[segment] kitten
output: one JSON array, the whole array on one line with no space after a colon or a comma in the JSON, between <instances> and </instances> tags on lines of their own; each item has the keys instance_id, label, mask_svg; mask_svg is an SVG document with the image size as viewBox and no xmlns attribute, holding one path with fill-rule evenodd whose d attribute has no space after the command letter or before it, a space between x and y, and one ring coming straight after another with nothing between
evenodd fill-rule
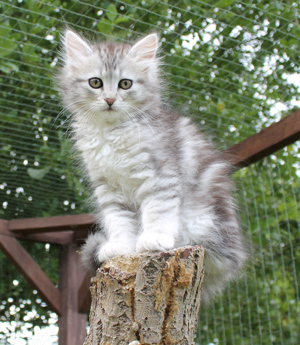
<instances>
[{"instance_id":1,"label":"kitten","mask_svg":"<svg viewBox=\"0 0 300 345\"><path fill-rule=\"evenodd\" d=\"M225 282L233 278L241 267L246 257L245 245L239 227L235 210L235 203L231 194L233 186L228 176L231 171L231 166L198 131L190 119L164 107L161 99L160 59L156 56L159 45L157 34L151 33L133 45L120 43L105 42L90 44L73 31L67 30L64 37L63 65L59 78L65 106L72 114L72 126L76 149L80 152L83 164L93 187L99 230L88 237L82 249L82 264L93 272L104 261L115 256L148 251L165 251L187 245L201 244L206 250L205 267L206 273L204 281L202 299L206 301L222 289Z\"/></svg>"}]
</instances>

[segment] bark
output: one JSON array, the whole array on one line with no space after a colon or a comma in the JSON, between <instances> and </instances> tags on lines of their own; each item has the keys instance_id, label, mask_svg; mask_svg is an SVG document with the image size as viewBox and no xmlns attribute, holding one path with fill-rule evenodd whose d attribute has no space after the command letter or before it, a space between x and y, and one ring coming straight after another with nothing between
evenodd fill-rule
<instances>
[{"instance_id":1,"label":"bark","mask_svg":"<svg viewBox=\"0 0 300 345\"><path fill-rule=\"evenodd\" d=\"M91 292L92 296L92 303L90 315L90 330L84 345L107 345L170 344L194 344L194 335L197 329L198 317L200 305L201 288L204 275L203 261L205 252L201 246L194 247L185 247L162 253L146 253L137 255L121 256L106 261L98 271L96 277L92 278Z\"/></svg>"}]
</instances>

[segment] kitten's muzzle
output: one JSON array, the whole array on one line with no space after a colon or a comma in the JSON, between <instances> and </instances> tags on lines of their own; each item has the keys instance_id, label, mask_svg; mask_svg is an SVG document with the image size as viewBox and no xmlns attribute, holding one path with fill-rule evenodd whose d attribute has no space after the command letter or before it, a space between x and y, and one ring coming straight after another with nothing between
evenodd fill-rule
<instances>
[{"instance_id":1,"label":"kitten's muzzle","mask_svg":"<svg viewBox=\"0 0 300 345\"><path fill-rule=\"evenodd\" d=\"M105 100L107 104L111 107L116 100L117 99L111 98L106 98Z\"/></svg>"}]
</instances>

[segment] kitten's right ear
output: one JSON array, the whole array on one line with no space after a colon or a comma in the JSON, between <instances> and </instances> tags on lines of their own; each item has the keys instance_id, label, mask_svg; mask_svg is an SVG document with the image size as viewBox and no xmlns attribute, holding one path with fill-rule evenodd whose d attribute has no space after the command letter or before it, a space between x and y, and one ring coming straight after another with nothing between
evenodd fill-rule
<instances>
[{"instance_id":1,"label":"kitten's right ear","mask_svg":"<svg viewBox=\"0 0 300 345\"><path fill-rule=\"evenodd\" d=\"M130 49L129 53L130 55L135 56L143 60L145 59L148 60L152 60L154 59L159 46L158 35L155 33L153 33L148 35L139 41Z\"/></svg>"},{"instance_id":2,"label":"kitten's right ear","mask_svg":"<svg viewBox=\"0 0 300 345\"><path fill-rule=\"evenodd\" d=\"M72 31L71 30L67 30L64 37L64 43L67 54L70 58L75 59L80 59L80 57L83 57L88 56L92 54L92 50L88 44L78 35Z\"/></svg>"}]
</instances>

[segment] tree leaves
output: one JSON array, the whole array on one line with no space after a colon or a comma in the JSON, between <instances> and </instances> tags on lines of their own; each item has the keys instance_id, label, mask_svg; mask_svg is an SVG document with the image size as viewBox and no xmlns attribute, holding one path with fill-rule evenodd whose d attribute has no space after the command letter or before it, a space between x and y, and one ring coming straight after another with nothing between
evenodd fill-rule
<instances>
[{"instance_id":1,"label":"tree leaves","mask_svg":"<svg viewBox=\"0 0 300 345\"><path fill-rule=\"evenodd\" d=\"M2 41L0 45L0 57L4 57L7 56L13 52L17 46L18 45L18 41L16 41L12 38L16 35L12 36L10 35L11 29L10 25L8 21L5 21L0 23L0 33L1 41Z\"/></svg>"},{"instance_id":2,"label":"tree leaves","mask_svg":"<svg viewBox=\"0 0 300 345\"><path fill-rule=\"evenodd\" d=\"M112 30L113 29L112 24L110 21L104 18L102 19L97 23L97 27L100 32L104 34L109 34Z\"/></svg>"},{"instance_id":3,"label":"tree leaves","mask_svg":"<svg viewBox=\"0 0 300 345\"><path fill-rule=\"evenodd\" d=\"M50 165L49 167L48 167L41 169L35 169L31 168L27 169L27 171L30 177L34 178L32 179L42 180L49 171L50 171L51 167Z\"/></svg>"},{"instance_id":4,"label":"tree leaves","mask_svg":"<svg viewBox=\"0 0 300 345\"><path fill-rule=\"evenodd\" d=\"M106 7L105 14L107 18L101 18L99 22L97 23L97 27L101 33L106 34L110 34L118 24L125 23L129 21L129 18L121 15L119 14L117 9L115 5L111 3Z\"/></svg>"},{"instance_id":5,"label":"tree leaves","mask_svg":"<svg viewBox=\"0 0 300 345\"><path fill-rule=\"evenodd\" d=\"M114 4L111 3L106 9L106 15L111 22L115 22L114 21L117 17L118 16L118 12Z\"/></svg>"},{"instance_id":6,"label":"tree leaves","mask_svg":"<svg viewBox=\"0 0 300 345\"><path fill-rule=\"evenodd\" d=\"M19 70L18 64L17 66L16 64L6 61L5 61L1 63L0 67L0 71L1 71L6 74L10 74L12 72L18 72Z\"/></svg>"}]
</instances>

